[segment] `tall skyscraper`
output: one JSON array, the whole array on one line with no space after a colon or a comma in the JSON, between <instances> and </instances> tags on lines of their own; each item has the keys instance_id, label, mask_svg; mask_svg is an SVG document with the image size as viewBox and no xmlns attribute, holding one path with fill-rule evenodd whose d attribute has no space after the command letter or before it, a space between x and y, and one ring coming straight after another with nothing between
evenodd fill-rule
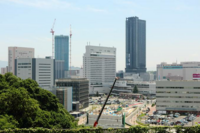
<instances>
[{"instance_id":1,"label":"tall skyscraper","mask_svg":"<svg viewBox=\"0 0 200 133\"><path fill-rule=\"evenodd\" d=\"M8 47L8 72L10 72L14 74L15 74L15 59L22 58L34 58L34 48L17 47Z\"/></svg>"},{"instance_id":2,"label":"tall skyscraper","mask_svg":"<svg viewBox=\"0 0 200 133\"><path fill-rule=\"evenodd\" d=\"M69 36L60 35L58 36L59 35L55 36L55 60L64 60L64 70L67 71L69 70Z\"/></svg>"},{"instance_id":3,"label":"tall skyscraper","mask_svg":"<svg viewBox=\"0 0 200 133\"><path fill-rule=\"evenodd\" d=\"M108 93L110 90L110 86L109 86L114 80L116 73L116 48L112 47L93 46L86 46L86 52L83 57L83 77L88 79L89 81L89 86L90 88L89 93L92 94L96 93L97 90L100 93ZM107 85L108 87L105 88L103 87Z\"/></svg>"},{"instance_id":4,"label":"tall skyscraper","mask_svg":"<svg viewBox=\"0 0 200 133\"><path fill-rule=\"evenodd\" d=\"M126 67L125 71L128 73L139 73L146 72L146 22L145 20L141 20L137 17L128 17L130 18L126 18Z\"/></svg>"}]
</instances>

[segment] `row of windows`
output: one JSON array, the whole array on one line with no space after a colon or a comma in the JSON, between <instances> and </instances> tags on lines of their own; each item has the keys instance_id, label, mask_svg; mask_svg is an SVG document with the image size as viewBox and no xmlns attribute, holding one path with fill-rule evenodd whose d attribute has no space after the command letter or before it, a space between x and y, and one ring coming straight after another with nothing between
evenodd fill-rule
<instances>
[{"instance_id":1,"label":"row of windows","mask_svg":"<svg viewBox=\"0 0 200 133\"><path fill-rule=\"evenodd\" d=\"M158 87L158 86L155 88L162 89L200 89L200 87Z\"/></svg>"},{"instance_id":2,"label":"row of windows","mask_svg":"<svg viewBox=\"0 0 200 133\"><path fill-rule=\"evenodd\" d=\"M196 96L156 96L156 98L200 98L200 97Z\"/></svg>"},{"instance_id":3,"label":"row of windows","mask_svg":"<svg viewBox=\"0 0 200 133\"><path fill-rule=\"evenodd\" d=\"M179 92L175 91L176 92L164 91L156 91L156 93L171 93L184 94L200 94L200 92L191 92L183 91Z\"/></svg>"},{"instance_id":4,"label":"row of windows","mask_svg":"<svg viewBox=\"0 0 200 133\"><path fill-rule=\"evenodd\" d=\"M31 63L18 63L18 65L31 65Z\"/></svg>"},{"instance_id":5,"label":"row of windows","mask_svg":"<svg viewBox=\"0 0 200 133\"><path fill-rule=\"evenodd\" d=\"M51 66L39 66L39 68L51 68Z\"/></svg>"},{"instance_id":6,"label":"row of windows","mask_svg":"<svg viewBox=\"0 0 200 133\"><path fill-rule=\"evenodd\" d=\"M52 65L50 64L45 64L39 63L39 65Z\"/></svg>"},{"instance_id":7,"label":"row of windows","mask_svg":"<svg viewBox=\"0 0 200 133\"><path fill-rule=\"evenodd\" d=\"M171 103L200 103L200 101L160 101L158 102Z\"/></svg>"},{"instance_id":8,"label":"row of windows","mask_svg":"<svg viewBox=\"0 0 200 133\"><path fill-rule=\"evenodd\" d=\"M180 106L172 105L157 105L157 107L162 107L175 108L199 108L200 106L184 106L178 105Z\"/></svg>"},{"instance_id":9,"label":"row of windows","mask_svg":"<svg viewBox=\"0 0 200 133\"><path fill-rule=\"evenodd\" d=\"M163 89L167 88L172 89L184 89L184 87L161 87L157 86L156 88L160 88Z\"/></svg>"},{"instance_id":10,"label":"row of windows","mask_svg":"<svg viewBox=\"0 0 200 133\"><path fill-rule=\"evenodd\" d=\"M18 68L31 68L31 66L18 66Z\"/></svg>"}]
</instances>

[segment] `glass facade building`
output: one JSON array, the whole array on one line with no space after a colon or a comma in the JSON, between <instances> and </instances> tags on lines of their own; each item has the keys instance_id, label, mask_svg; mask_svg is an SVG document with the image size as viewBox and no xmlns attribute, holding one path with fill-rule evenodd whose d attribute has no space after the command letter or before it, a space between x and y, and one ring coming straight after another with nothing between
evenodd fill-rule
<instances>
[{"instance_id":1,"label":"glass facade building","mask_svg":"<svg viewBox=\"0 0 200 133\"><path fill-rule=\"evenodd\" d=\"M126 18L126 68L126 72L131 73L137 73L146 72L146 22L145 20L141 20L137 17L128 17L130 18Z\"/></svg>"},{"instance_id":2,"label":"glass facade building","mask_svg":"<svg viewBox=\"0 0 200 133\"><path fill-rule=\"evenodd\" d=\"M69 36L59 35L60 36L55 36L55 60L64 60L64 70L67 71L69 70Z\"/></svg>"}]
</instances>

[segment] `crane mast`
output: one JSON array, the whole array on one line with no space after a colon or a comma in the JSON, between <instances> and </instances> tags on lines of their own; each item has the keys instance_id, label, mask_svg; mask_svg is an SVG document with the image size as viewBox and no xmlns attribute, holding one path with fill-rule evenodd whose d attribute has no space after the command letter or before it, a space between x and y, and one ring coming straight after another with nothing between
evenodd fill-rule
<instances>
[{"instance_id":1,"label":"crane mast","mask_svg":"<svg viewBox=\"0 0 200 133\"><path fill-rule=\"evenodd\" d=\"M71 76L71 39L72 35L71 26L70 24L70 70L69 68L70 72L70 78Z\"/></svg>"},{"instance_id":2,"label":"crane mast","mask_svg":"<svg viewBox=\"0 0 200 133\"><path fill-rule=\"evenodd\" d=\"M54 42L54 34L55 30L54 32L54 27L56 20L55 18L54 21L54 22L51 29L50 33L52 33L52 59L56 58L54 56L55 51L54 48L55 47Z\"/></svg>"}]
</instances>

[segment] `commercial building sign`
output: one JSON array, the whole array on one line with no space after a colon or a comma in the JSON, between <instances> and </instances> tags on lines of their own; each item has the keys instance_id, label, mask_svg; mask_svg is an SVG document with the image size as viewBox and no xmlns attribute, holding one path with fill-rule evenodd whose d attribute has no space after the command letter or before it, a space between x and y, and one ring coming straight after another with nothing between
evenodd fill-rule
<instances>
[{"instance_id":1,"label":"commercial building sign","mask_svg":"<svg viewBox=\"0 0 200 133\"><path fill-rule=\"evenodd\" d=\"M193 79L200 79L200 74L193 74Z\"/></svg>"}]
</instances>

